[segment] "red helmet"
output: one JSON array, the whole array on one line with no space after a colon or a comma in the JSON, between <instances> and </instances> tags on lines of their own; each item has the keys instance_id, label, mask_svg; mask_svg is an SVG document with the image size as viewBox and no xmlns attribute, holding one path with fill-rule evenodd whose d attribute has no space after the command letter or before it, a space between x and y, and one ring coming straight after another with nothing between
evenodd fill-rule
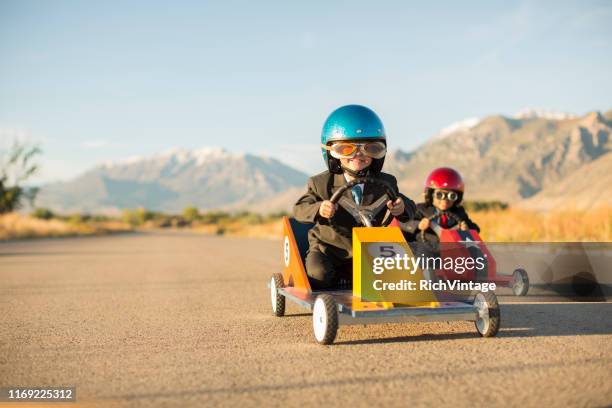
<instances>
[{"instance_id":1,"label":"red helmet","mask_svg":"<svg viewBox=\"0 0 612 408\"><path fill-rule=\"evenodd\" d=\"M441 167L432 171L427 178L425 184L425 190L430 189L447 189L457 191L463 193L464 191L464 183L460 174L454 169L446 167Z\"/></svg>"}]
</instances>

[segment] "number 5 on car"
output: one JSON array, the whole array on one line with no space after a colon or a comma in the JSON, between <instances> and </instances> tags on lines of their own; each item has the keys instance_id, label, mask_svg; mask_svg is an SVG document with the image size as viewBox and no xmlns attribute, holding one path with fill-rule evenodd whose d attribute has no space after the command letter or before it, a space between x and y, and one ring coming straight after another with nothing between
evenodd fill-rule
<instances>
[{"instance_id":1,"label":"number 5 on car","mask_svg":"<svg viewBox=\"0 0 612 408\"><path fill-rule=\"evenodd\" d=\"M370 227L372 228L353 228L353 296L364 302L387 302L409 306L439 306L433 291L420 289L420 282L425 279L422 269L412 261L416 258L405 240L399 228Z\"/></svg>"}]
</instances>

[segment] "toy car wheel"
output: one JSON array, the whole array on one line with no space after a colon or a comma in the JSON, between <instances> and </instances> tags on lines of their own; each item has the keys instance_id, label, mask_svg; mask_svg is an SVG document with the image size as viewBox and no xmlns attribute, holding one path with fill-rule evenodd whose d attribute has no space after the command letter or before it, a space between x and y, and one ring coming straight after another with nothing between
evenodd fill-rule
<instances>
[{"instance_id":1,"label":"toy car wheel","mask_svg":"<svg viewBox=\"0 0 612 408\"><path fill-rule=\"evenodd\" d=\"M275 316L280 317L284 315L285 311L285 297L278 292L278 289L284 287L284 283L283 278L281 273L276 273L272 275L270 283L270 294L271 298L272 310Z\"/></svg>"},{"instance_id":2,"label":"toy car wheel","mask_svg":"<svg viewBox=\"0 0 612 408\"><path fill-rule=\"evenodd\" d=\"M475 322L476 328L479 334L483 337L493 337L498 333L500 325L500 311L498 302L496 296L493 292L479 292L475 297L474 306L476 306L478 313L477 319Z\"/></svg>"},{"instance_id":3,"label":"toy car wheel","mask_svg":"<svg viewBox=\"0 0 612 408\"><path fill-rule=\"evenodd\" d=\"M527 272L523 269L516 269L513 273L512 278L511 285L514 295L519 296L525 296L529 289L529 278Z\"/></svg>"},{"instance_id":4,"label":"toy car wheel","mask_svg":"<svg viewBox=\"0 0 612 408\"><path fill-rule=\"evenodd\" d=\"M319 344L332 344L337 334L338 324L338 318L337 305L334 299L330 295L325 294L317 296L313 308L313 329L315 338Z\"/></svg>"}]
</instances>

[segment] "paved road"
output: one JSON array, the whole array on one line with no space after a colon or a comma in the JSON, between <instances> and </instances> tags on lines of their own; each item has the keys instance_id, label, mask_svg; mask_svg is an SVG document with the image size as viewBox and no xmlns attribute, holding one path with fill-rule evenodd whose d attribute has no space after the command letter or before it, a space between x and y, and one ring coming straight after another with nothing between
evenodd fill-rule
<instances>
[{"instance_id":1,"label":"paved road","mask_svg":"<svg viewBox=\"0 0 612 408\"><path fill-rule=\"evenodd\" d=\"M612 403L612 303L536 303L501 297L502 331L497 339L478 338L472 323L445 323L341 327L335 346L325 347L313 343L310 316L291 304L286 318L273 318L270 313L267 279L281 265L280 243L273 241L214 237L185 233L149 233L96 238L0 243L0 386L76 385L80 404L103 406L206 406L228 405L325 406L329 405L456 406L490 405L519 406L604 406Z\"/></svg>"}]
</instances>

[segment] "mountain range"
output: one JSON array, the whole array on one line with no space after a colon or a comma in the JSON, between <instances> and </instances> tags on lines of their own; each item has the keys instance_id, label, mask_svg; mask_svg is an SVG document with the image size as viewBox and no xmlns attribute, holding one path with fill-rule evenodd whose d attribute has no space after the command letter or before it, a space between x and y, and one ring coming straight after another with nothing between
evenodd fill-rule
<instances>
[{"instance_id":1,"label":"mountain range","mask_svg":"<svg viewBox=\"0 0 612 408\"><path fill-rule=\"evenodd\" d=\"M193 151L177 149L149 157L134 158L119 162L100 165L71 181L51 184L42 187L36 204L62 212L94 212L113 213L122 208L144 207L148 209L176 213L191 205L204 209L226 208L235 209L245 208L266 198L305 184L307 178L305 174L286 165L277 160L246 154L238 155L229 153L221 148L206 148Z\"/></svg>"},{"instance_id":2,"label":"mountain range","mask_svg":"<svg viewBox=\"0 0 612 408\"><path fill-rule=\"evenodd\" d=\"M460 171L466 181L466 200L499 200L516 206L538 210L566 207L585 209L601 205L612 205L612 110L605 113L592 112L580 117L541 111L524 111L512 117L496 115L481 119L471 118L446 127L437 135L413 151L394 150L387 155L385 171L397 176L400 191L417 201L421 199L424 179L434 167L451 166ZM250 210L264 213L288 209L305 190L307 175L278 160L246 154L232 154L220 148L207 148L198 150L177 149L156 155L100 165L70 181L43 185L36 204L61 212L116 212L122 208L144 207L149 209L177 213L190 204L202 209Z\"/></svg>"},{"instance_id":3,"label":"mountain range","mask_svg":"<svg viewBox=\"0 0 612 408\"><path fill-rule=\"evenodd\" d=\"M546 201L548 197L555 197L556 206L588 208L602 204L612 205L612 183L604 183L612 169L612 161L609 156L612 149L612 109L604 114L592 112L580 117L555 115L551 118L532 115L517 117L491 116L433 139L411 152L397 151L390 155L385 169L398 177L401 191L412 197L420 197L422 193L422 184L430 170L439 166L455 167L464 176L466 187L466 200L496 200L537 209L548 209L554 206ZM600 192L579 198L579 192L586 189Z\"/></svg>"}]
</instances>

